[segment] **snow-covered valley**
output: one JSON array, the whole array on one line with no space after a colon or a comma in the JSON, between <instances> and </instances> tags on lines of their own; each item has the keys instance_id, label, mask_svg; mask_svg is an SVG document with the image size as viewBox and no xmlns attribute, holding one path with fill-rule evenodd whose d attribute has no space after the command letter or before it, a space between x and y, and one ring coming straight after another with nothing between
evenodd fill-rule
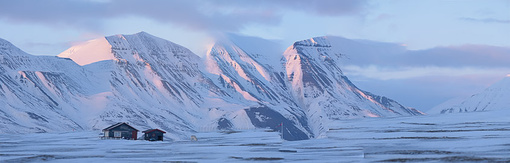
<instances>
[{"instance_id":1,"label":"snow-covered valley","mask_svg":"<svg viewBox=\"0 0 510 163\"><path fill-rule=\"evenodd\" d=\"M42 161L59 162L168 162L176 161L195 162L227 162L260 161L287 162L375 162L380 161L391 162L510 162L510 123L508 119L510 113L507 109L482 112L387 118L370 118L351 120L337 120L328 122L330 128L325 138L296 141L285 141L281 139L279 133L264 129L240 130L229 132L207 132L195 133L199 141L175 141L151 142L140 140L103 140L99 138L100 131L55 133L11 134L0 134L0 162L38 162Z\"/></svg>"},{"instance_id":2,"label":"snow-covered valley","mask_svg":"<svg viewBox=\"0 0 510 163\"><path fill-rule=\"evenodd\" d=\"M232 36L216 42L207 53L206 58L201 58L184 47L144 32L131 35L115 35L93 40L74 46L57 56L34 56L24 52L7 41L0 39L0 162L140 162L144 161L163 162L172 161L215 162L264 161L287 162L370 162L374 161L395 162L436 162L459 161L509 162L510 158L509 85L509 77L483 91L457 103L451 102L434 108L430 113L463 113L455 114L426 115L415 108L404 106L394 100L358 88L341 70L347 52L358 49L350 40L332 37L317 37L296 42L285 50L279 49L269 40L240 36ZM120 140L104 140L99 137L100 129L119 122L125 122L141 131L156 128L166 131L165 141L159 142ZM196 135L200 141L188 141L191 135Z\"/></svg>"}]
</instances>

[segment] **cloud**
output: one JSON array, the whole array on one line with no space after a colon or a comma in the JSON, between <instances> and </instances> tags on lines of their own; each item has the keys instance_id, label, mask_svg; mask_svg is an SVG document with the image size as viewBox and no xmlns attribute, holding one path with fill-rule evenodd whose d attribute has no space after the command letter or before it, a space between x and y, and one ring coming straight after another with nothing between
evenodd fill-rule
<instances>
[{"instance_id":1,"label":"cloud","mask_svg":"<svg viewBox=\"0 0 510 163\"><path fill-rule=\"evenodd\" d=\"M214 6L211 2L205 1L190 0L184 1L174 1L154 0L148 1L126 0L114 0L102 2L94 1L72 0L74 1L60 0L37 1L35 0L18 0L16 1L6 1L0 7L0 17L16 22L40 23L52 25L69 25L75 27L94 29L101 28L111 18L121 18L131 16L143 17L166 23L173 23L183 27L198 30L206 30L235 31L250 23L270 24L269 25L278 23L281 16L274 12L262 10L256 10L249 12L247 10L231 8L227 9L220 6Z\"/></svg>"},{"instance_id":2,"label":"cloud","mask_svg":"<svg viewBox=\"0 0 510 163\"><path fill-rule=\"evenodd\" d=\"M509 67L510 57L510 47L503 47L483 45L467 45L459 46L439 47L423 50L407 50L406 47L401 44L392 44L372 41L360 40L352 40L354 41L344 42L339 45L347 59L344 63L363 66L376 65L384 67L424 67L428 66L439 67L477 67L486 68Z\"/></svg>"},{"instance_id":3,"label":"cloud","mask_svg":"<svg viewBox=\"0 0 510 163\"><path fill-rule=\"evenodd\" d=\"M426 76L403 79L378 80L373 78L366 78L354 76L349 76L349 79L362 89L373 93L391 98L406 106L414 107L422 111L426 111L441 103L453 98L470 96L471 95L479 92L486 88L490 85L502 79L502 76L490 74L478 74L474 75L455 76L453 75L441 76Z\"/></svg>"},{"instance_id":4,"label":"cloud","mask_svg":"<svg viewBox=\"0 0 510 163\"><path fill-rule=\"evenodd\" d=\"M4 1L0 7L0 17L9 20L13 22L32 23L32 22L53 25L57 26L64 25L70 25L76 27L86 26L89 28L95 28L99 25L96 18L100 18L107 11L106 7L98 3L93 3L86 1L68 1L50 0L46 1L28 0L21 0L17 1Z\"/></svg>"},{"instance_id":5,"label":"cloud","mask_svg":"<svg viewBox=\"0 0 510 163\"><path fill-rule=\"evenodd\" d=\"M337 47L344 56L341 63L342 69L348 77L354 76L364 78L382 80L398 80L425 77L458 77L474 75L477 76L483 75L498 76L503 77L510 72L510 48L484 45L471 45L440 47L423 50L407 50L406 47L399 44L362 40L353 40L331 36L329 38Z\"/></svg>"},{"instance_id":6,"label":"cloud","mask_svg":"<svg viewBox=\"0 0 510 163\"><path fill-rule=\"evenodd\" d=\"M415 107L424 111L432 107L451 98L462 96L468 96L486 88L489 85L499 80L510 73L510 48L484 45L471 45L440 47L423 50L409 50L400 43L387 43L374 41L346 39L339 37L329 36L328 39L335 45L335 49L343 55L340 65L343 72L354 83L361 89L377 94L386 96L394 99L405 105Z\"/></svg>"},{"instance_id":7,"label":"cloud","mask_svg":"<svg viewBox=\"0 0 510 163\"><path fill-rule=\"evenodd\" d=\"M279 4L284 7L288 7L294 10L306 11L322 15L333 16L351 15L363 13L368 7L368 2L363 0L324 0L320 1L298 0L286 0L274 1L268 0L269 4L275 2Z\"/></svg>"},{"instance_id":8,"label":"cloud","mask_svg":"<svg viewBox=\"0 0 510 163\"><path fill-rule=\"evenodd\" d=\"M275 12L287 10L306 12L310 14L315 14L325 16L337 16L352 15L361 14L368 9L369 5L367 0L322 0L318 1L310 0L260 0L256 1L250 0L240 0L236 1L226 0L219 0L214 2L214 4L224 7L226 6L250 10L250 11L263 9L266 10L270 10Z\"/></svg>"},{"instance_id":9,"label":"cloud","mask_svg":"<svg viewBox=\"0 0 510 163\"><path fill-rule=\"evenodd\" d=\"M0 7L0 18L6 19L14 22L33 23L33 22L59 26L64 25L95 30L101 29L108 20L112 18L120 18L130 16L149 18L160 22L171 23L186 28L197 30L229 32L235 32L251 24L276 25L281 22L283 12L286 10L301 11L309 12L313 14L337 16L342 15L356 14L364 10L366 5L366 1L360 0L344 0L340 1L332 0L319 1L291 0L272 1L268 0L256 1L241 0L237 1L228 1L224 0L214 1L188 0L182 1L150 0L143 1L135 0L106 0L102 1L82 0L48 0L44 1L32 0L18 0L14 1L4 1Z\"/></svg>"},{"instance_id":10,"label":"cloud","mask_svg":"<svg viewBox=\"0 0 510 163\"><path fill-rule=\"evenodd\" d=\"M491 46L481 45L465 45L461 46L440 47L426 50L415 51L411 51L402 58L402 64L428 65L443 66L449 66L460 67L467 66L490 67L510 67L509 63L510 59L510 48L502 47Z\"/></svg>"},{"instance_id":11,"label":"cloud","mask_svg":"<svg viewBox=\"0 0 510 163\"><path fill-rule=\"evenodd\" d=\"M395 17L394 15L388 14L379 14L375 19L374 21L383 21L391 19Z\"/></svg>"},{"instance_id":12,"label":"cloud","mask_svg":"<svg viewBox=\"0 0 510 163\"><path fill-rule=\"evenodd\" d=\"M368 78L382 80L408 79L410 78L433 77L453 77L478 76L488 75L493 76L500 76L502 77L506 74L510 73L510 67L491 68L469 67L438 67L434 66L420 67L411 67L391 68L378 66L374 65L366 66L349 65L342 67L347 76L362 76Z\"/></svg>"},{"instance_id":13,"label":"cloud","mask_svg":"<svg viewBox=\"0 0 510 163\"><path fill-rule=\"evenodd\" d=\"M464 18L460 18L458 19L465 21L474 22L491 23L501 23L506 24L510 23L510 20L506 20L490 18L485 18L479 19L481 18L476 18L462 17Z\"/></svg>"}]
</instances>

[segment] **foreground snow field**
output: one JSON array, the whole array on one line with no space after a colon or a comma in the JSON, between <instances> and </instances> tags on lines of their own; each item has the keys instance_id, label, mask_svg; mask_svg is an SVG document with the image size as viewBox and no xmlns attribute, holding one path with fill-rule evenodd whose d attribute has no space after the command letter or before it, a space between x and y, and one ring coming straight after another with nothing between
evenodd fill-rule
<instances>
[{"instance_id":1,"label":"foreground snow field","mask_svg":"<svg viewBox=\"0 0 510 163\"><path fill-rule=\"evenodd\" d=\"M446 162L451 161L474 162L510 162L510 130L509 111L501 110L497 111L455 114L392 118L372 118L336 121L330 122L330 128L326 138L297 141L282 141L277 132L269 132L265 130L248 130L232 132L219 132L197 133L198 142L185 141L173 142L169 141L157 142L118 140L99 140L99 131L85 132L53 133L42 133L18 135L0 135L0 162L38 162L42 161L61 162L138 162L146 161L155 162L179 161L202 162L232 162L255 161L292 162L369 162L376 161L399 162L405 161L418 162Z\"/></svg>"}]
</instances>

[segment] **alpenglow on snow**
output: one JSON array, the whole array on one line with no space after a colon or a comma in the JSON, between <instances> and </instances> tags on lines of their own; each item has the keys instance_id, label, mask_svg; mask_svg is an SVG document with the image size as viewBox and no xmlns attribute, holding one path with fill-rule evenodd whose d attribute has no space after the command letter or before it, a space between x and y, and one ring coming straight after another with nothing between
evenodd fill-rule
<instances>
[{"instance_id":1,"label":"alpenglow on snow","mask_svg":"<svg viewBox=\"0 0 510 163\"><path fill-rule=\"evenodd\" d=\"M45 132L79 130L97 130L118 122L128 122L132 125L141 128L160 128L168 132L167 136L173 139L185 139L195 132L217 130L263 128L269 128L282 132L285 140L300 140L323 136L328 129L327 120L332 119L413 115L422 115L418 110L400 105L399 103L386 97L375 95L357 88L342 72L337 63L342 59L342 49L335 48L336 37L319 37L296 42L286 50L278 48L274 42L258 38L232 35L217 41L207 54L205 61L184 47L144 32L131 35L116 35L92 40L70 48L56 57L29 55L4 40L0 40L0 71L2 72L0 98L1 109L0 120L0 133ZM283 132L278 125L284 123Z\"/></svg>"}]
</instances>

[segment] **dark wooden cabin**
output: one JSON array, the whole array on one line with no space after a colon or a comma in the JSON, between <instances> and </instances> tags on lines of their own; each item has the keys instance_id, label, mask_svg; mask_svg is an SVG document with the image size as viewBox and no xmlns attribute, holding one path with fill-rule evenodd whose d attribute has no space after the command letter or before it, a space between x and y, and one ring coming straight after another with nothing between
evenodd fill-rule
<instances>
[{"instance_id":1,"label":"dark wooden cabin","mask_svg":"<svg viewBox=\"0 0 510 163\"><path fill-rule=\"evenodd\" d=\"M137 138L137 132L140 131L128 124L129 123L124 122L120 122L118 123L113 125L106 128L102 130L105 138L119 138L125 139L136 140Z\"/></svg>"},{"instance_id":2,"label":"dark wooden cabin","mask_svg":"<svg viewBox=\"0 0 510 163\"><path fill-rule=\"evenodd\" d=\"M144 135L144 139L146 140L153 141L163 141L163 134L167 132L157 129L148 129L150 130L143 131Z\"/></svg>"}]
</instances>

